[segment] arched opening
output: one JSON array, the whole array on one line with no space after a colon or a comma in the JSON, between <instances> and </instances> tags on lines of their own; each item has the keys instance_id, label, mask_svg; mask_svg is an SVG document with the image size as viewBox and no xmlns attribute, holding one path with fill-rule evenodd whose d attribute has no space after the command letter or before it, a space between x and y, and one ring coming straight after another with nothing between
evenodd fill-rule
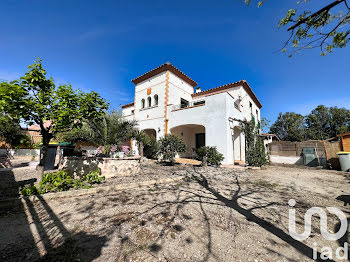
<instances>
[{"instance_id":1,"label":"arched opening","mask_svg":"<svg viewBox=\"0 0 350 262\"><path fill-rule=\"evenodd\" d=\"M206 145L205 138L205 128L203 125L189 124L187 125L182 125L174 127L170 130L171 133L177 135L182 138L185 143L187 147L187 148L186 152L180 154L180 157L191 158L195 158L195 154L197 149L201 147Z\"/></svg>"},{"instance_id":2,"label":"arched opening","mask_svg":"<svg viewBox=\"0 0 350 262\"><path fill-rule=\"evenodd\" d=\"M156 140L157 136L156 134L156 130L154 129L144 129L143 132L150 137Z\"/></svg>"},{"instance_id":3,"label":"arched opening","mask_svg":"<svg viewBox=\"0 0 350 262\"><path fill-rule=\"evenodd\" d=\"M145 107L145 99L142 99L141 102L141 108L144 109Z\"/></svg>"},{"instance_id":4,"label":"arched opening","mask_svg":"<svg viewBox=\"0 0 350 262\"><path fill-rule=\"evenodd\" d=\"M147 98L148 102L148 107L151 107L151 97L149 97Z\"/></svg>"},{"instance_id":5,"label":"arched opening","mask_svg":"<svg viewBox=\"0 0 350 262\"><path fill-rule=\"evenodd\" d=\"M158 95L156 95L158 94L154 95L154 104L157 105L158 105Z\"/></svg>"}]
</instances>

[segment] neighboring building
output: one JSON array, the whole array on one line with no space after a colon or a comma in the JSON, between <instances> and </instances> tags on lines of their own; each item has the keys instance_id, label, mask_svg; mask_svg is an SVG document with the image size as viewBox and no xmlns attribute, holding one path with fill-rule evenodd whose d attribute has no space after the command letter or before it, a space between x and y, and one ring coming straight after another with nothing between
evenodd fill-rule
<instances>
[{"instance_id":1,"label":"neighboring building","mask_svg":"<svg viewBox=\"0 0 350 262\"><path fill-rule=\"evenodd\" d=\"M196 82L168 62L132 80L135 85L135 95L134 102L122 106L124 117L129 120L138 120L139 128L158 140L166 134L172 133L182 137L188 148L187 152L180 157L192 157L196 149L202 146L215 146L225 157L223 164L228 164L245 161L245 152L244 137L240 130L240 121L255 119L260 126L260 110L262 106L247 82L243 80L203 91L198 87ZM135 151L137 147L133 145Z\"/></svg>"},{"instance_id":2,"label":"neighboring building","mask_svg":"<svg viewBox=\"0 0 350 262\"><path fill-rule=\"evenodd\" d=\"M268 144L269 144L276 141L280 141L279 137L275 134L270 134L267 133L259 135L264 138L264 145L267 153L268 152L269 152Z\"/></svg>"},{"instance_id":3,"label":"neighboring building","mask_svg":"<svg viewBox=\"0 0 350 262\"><path fill-rule=\"evenodd\" d=\"M337 136L340 137L341 141L341 150L343 151L350 152L350 132L346 133L340 134Z\"/></svg>"}]
</instances>

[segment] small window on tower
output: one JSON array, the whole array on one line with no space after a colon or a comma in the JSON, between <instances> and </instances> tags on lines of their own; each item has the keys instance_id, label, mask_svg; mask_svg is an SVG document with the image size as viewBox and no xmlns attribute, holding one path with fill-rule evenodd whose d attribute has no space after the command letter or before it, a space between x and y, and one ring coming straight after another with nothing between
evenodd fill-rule
<instances>
[{"instance_id":1,"label":"small window on tower","mask_svg":"<svg viewBox=\"0 0 350 262\"><path fill-rule=\"evenodd\" d=\"M141 107L142 109L145 108L145 99L142 99L141 102Z\"/></svg>"},{"instance_id":2,"label":"small window on tower","mask_svg":"<svg viewBox=\"0 0 350 262\"><path fill-rule=\"evenodd\" d=\"M158 105L158 95L154 95L154 104L157 105Z\"/></svg>"},{"instance_id":3,"label":"small window on tower","mask_svg":"<svg viewBox=\"0 0 350 262\"><path fill-rule=\"evenodd\" d=\"M151 97L148 97L148 107L151 107Z\"/></svg>"}]
</instances>

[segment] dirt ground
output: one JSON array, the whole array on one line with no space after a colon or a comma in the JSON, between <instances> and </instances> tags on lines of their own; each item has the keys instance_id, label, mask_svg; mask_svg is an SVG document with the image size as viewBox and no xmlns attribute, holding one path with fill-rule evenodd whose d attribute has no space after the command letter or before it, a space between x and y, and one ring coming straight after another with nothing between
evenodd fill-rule
<instances>
[{"instance_id":1,"label":"dirt ground","mask_svg":"<svg viewBox=\"0 0 350 262\"><path fill-rule=\"evenodd\" d=\"M311 236L303 242L296 241L288 234L288 199L294 199L297 216L297 231L302 233L305 211L311 207L337 207L350 217L350 177L332 171L287 167L269 166L259 170L239 170L226 168L198 167L179 165L172 167L163 166L153 163L148 163L143 165L143 173L136 177L110 180L106 183L125 183L162 177L184 177L181 182L157 185L122 191L109 191L77 197L44 200L41 196L36 200L22 199L14 209L1 210L0 219L0 261L192 261L312 261L314 242L317 242L318 252L324 246L330 246L334 251L346 241L350 242L349 229L343 238L337 241L326 241L320 234L318 217L313 217ZM339 226L339 220L329 214L328 225L328 232L335 232Z\"/></svg>"}]
</instances>

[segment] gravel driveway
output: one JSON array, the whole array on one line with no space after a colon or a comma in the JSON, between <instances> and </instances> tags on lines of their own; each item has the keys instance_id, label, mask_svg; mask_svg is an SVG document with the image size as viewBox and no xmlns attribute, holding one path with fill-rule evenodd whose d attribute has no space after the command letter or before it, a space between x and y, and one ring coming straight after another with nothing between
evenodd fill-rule
<instances>
[{"instance_id":1,"label":"gravel driveway","mask_svg":"<svg viewBox=\"0 0 350 262\"><path fill-rule=\"evenodd\" d=\"M144 173L139 175L140 180L145 178L141 176L170 177L184 176L183 181L174 183L158 185L123 191L108 191L84 196L46 200L40 197L36 200L23 199L14 209L1 212L0 219L1 236L0 241L0 261L32 261L38 259L42 261L213 261L311 261L313 244L316 241L320 251L321 246L329 246L334 250L349 239L349 232L339 241L325 241L318 230L319 219L314 217L312 234L305 242L299 242L291 238L288 232L288 199L296 199L297 225L298 232L302 231L304 223L303 216L307 209L313 206L325 207L330 206L339 207L349 218L350 212L349 194L350 196L350 178L331 171L284 167L269 166L261 170L239 170L224 168L203 168L188 166L165 167L152 163L144 164ZM329 216L328 225L329 231L336 231L339 221L334 217ZM107 183L118 183L117 178ZM135 181L137 177L123 179Z\"/></svg>"}]
</instances>

